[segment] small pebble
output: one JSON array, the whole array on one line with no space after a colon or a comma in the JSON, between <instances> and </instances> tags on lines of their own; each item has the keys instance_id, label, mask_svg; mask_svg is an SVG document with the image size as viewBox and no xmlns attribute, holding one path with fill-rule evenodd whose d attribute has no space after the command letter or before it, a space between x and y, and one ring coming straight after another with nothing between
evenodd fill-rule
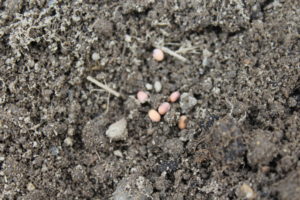
<instances>
[{"instance_id":1,"label":"small pebble","mask_svg":"<svg viewBox=\"0 0 300 200\"><path fill-rule=\"evenodd\" d=\"M151 120L151 121L155 122L159 122L161 120L161 116L160 115L156 110L152 109L148 112L148 115Z\"/></svg>"},{"instance_id":2,"label":"small pebble","mask_svg":"<svg viewBox=\"0 0 300 200\"><path fill-rule=\"evenodd\" d=\"M28 191L32 191L36 189L35 188L34 184L32 184L31 182L27 184L27 189Z\"/></svg>"},{"instance_id":3,"label":"small pebble","mask_svg":"<svg viewBox=\"0 0 300 200\"><path fill-rule=\"evenodd\" d=\"M100 59L100 55L97 53L93 53L92 56L92 60L97 61Z\"/></svg>"},{"instance_id":4,"label":"small pebble","mask_svg":"<svg viewBox=\"0 0 300 200\"><path fill-rule=\"evenodd\" d=\"M241 197L251 200L251 199L255 199L256 195L252 188L247 184L243 183L244 184L240 187Z\"/></svg>"},{"instance_id":5,"label":"small pebble","mask_svg":"<svg viewBox=\"0 0 300 200\"><path fill-rule=\"evenodd\" d=\"M187 116L183 115L181 116L180 117L178 123L179 130L180 129L185 129L187 126Z\"/></svg>"},{"instance_id":6,"label":"small pebble","mask_svg":"<svg viewBox=\"0 0 300 200\"><path fill-rule=\"evenodd\" d=\"M154 88L156 92L160 92L162 88L162 84L158 81L155 81L154 86Z\"/></svg>"},{"instance_id":7,"label":"small pebble","mask_svg":"<svg viewBox=\"0 0 300 200\"><path fill-rule=\"evenodd\" d=\"M72 19L74 22L79 22L81 19L79 16L74 15L73 14Z\"/></svg>"},{"instance_id":8,"label":"small pebble","mask_svg":"<svg viewBox=\"0 0 300 200\"><path fill-rule=\"evenodd\" d=\"M54 156L58 155L59 154L59 150L56 146L52 146L50 149L51 154Z\"/></svg>"},{"instance_id":9,"label":"small pebble","mask_svg":"<svg viewBox=\"0 0 300 200\"><path fill-rule=\"evenodd\" d=\"M66 137L64 141L65 145L68 146L72 146L73 145L73 141L71 137Z\"/></svg>"},{"instance_id":10,"label":"small pebble","mask_svg":"<svg viewBox=\"0 0 300 200\"><path fill-rule=\"evenodd\" d=\"M153 58L157 61L162 61L164 58L164 54L162 50L158 49L154 49L153 52Z\"/></svg>"},{"instance_id":11,"label":"small pebble","mask_svg":"<svg viewBox=\"0 0 300 200\"><path fill-rule=\"evenodd\" d=\"M145 86L147 90L152 90L153 88L153 87L150 83L146 83Z\"/></svg>"},{"instance_id":12,"label":"small pebble","mask_svg":"<svg viewBox=\"0 0 300 200\"><path fill-rule=\"evenodd\" d=\"M73 136L75 133L75 129L73 127L69 127L71 128L68 128L67 135L69 136Z\"/></svg>"},{"instance_id":13,"label":"small pebble","mask_svg":"<svg viewBox=\"0 0 300 200\"><path fill-rule=\"evenodd\" d=\"M125 37L125 41L129 43L129 42L133 41L132 40L131 36L126 34Z\"/></svg>"},{"instance_id":14,"label":"small pebble","mask_svg":"<svg viewBox=\"0 0 300 200\"><path fill-rule=\"evenodd\" d=\"M270 171L270 167L268 166L262 166L261 169L262 172L266 174Z\"/></svg>"},{"instance_id":15,"label":"small pebble","mask_svg":"<svg viewBox=\"0 0 300 200\"><path fill-rule=\"evenodd\" d=\"M165 102L161 104L158 109L159 114L164 115L165 114L170 110L171 106L168 102Z\"/></svg>"},{"instance_id":16,"label":"small pebble","mask_svg":"<svg viewBox=\"0 0 300 200\"><path fill-rule=\"evenodd\" d=\"M172 93L169 98L169 101L173 103L177 101L179 99L180 95L181 94L177 91L176 91Z\"/></svg>"},{"instance_id":17,"label":"small pebble","mask_svg":"<svg viewBox=\"0 0 300 200\"><path fill-rule=\"evenodd\" d=\"M147 102L148 98L149 98L148 94L143 91L139 91L137 94L137 98L142 105L144 103Z\"/></svg>"},{"instance_id":18,"label":"small pebble","mask_svg":"<svg viewBox=\"0 0 300 200\"><path fill-rule=\"evenodd\" d=\"M120 150L116 150L113 152L115 156L123 158L123 155L121 151Z\"/></svg>"}]
</instances>

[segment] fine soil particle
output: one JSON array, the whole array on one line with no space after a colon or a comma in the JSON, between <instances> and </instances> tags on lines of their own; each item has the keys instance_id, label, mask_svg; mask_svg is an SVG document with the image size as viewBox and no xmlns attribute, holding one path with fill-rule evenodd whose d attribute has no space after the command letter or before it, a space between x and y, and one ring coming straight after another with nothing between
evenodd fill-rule
<instances>
[{"instance_id":1,"label":"fine soil particle","mask_svg":"<svg viewBox=\"0 0 300 200\"><path fill-rule=\"evenodd\" d=\"M182 200L205 199L272 199L299 200L300 140L300 2L295 0L280 1L276 0L222 1L187 1L91 0L64 1L58 0L0 0L0 199L99 199L170 199ZM181 99L171 104L171 109L157 122L152 122L147 115L150 109L157 109L175 91L185 94ZM120 127L121 140L108 138L106 133L110 126L122 119L125 123ZM89 75L108 87L120 93L120 98L113 96L87 80ZM159 46L173 51L173 55L165 52L163 61L153 60L152 51ZM136 98L137 91L149 91L149 100L142 105ZM178 129L178 121L181 115L187 116L186 129Z\"/></svg>"}]
</instances>

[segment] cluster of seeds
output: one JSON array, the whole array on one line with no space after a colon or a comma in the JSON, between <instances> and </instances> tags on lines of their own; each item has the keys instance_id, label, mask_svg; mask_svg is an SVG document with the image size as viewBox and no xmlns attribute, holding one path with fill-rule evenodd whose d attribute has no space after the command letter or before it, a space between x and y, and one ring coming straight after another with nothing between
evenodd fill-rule
<instances>
[{"instance_id":1,"label":"cluster of seeds","mask_svg":"<svg viewBox=\"0 0 300 200\"><path fill-rule=\"evenodd\" d=\"M174 103L180 98L180 94L178 91L174 91L170 96L169 95L168 102L164 102L159 106L157 110L155 109L151 109L148 111L148 115L151 121L154 122L158 122L161 120L161 116L166 114L171 108L171 104L169 103ZM137 98L141 104L143 104L147 102L149 98L149 96L146 92L142 91L139 91L137 94ZM158 62L163 60L164 58L164 54L162 50L160 49L154 49L153 52L153 56L154 60L158 61ZM178 127L181 129L185 129L187 125L187 118L185 115L181 115L178 122Z\"/></svg>"},{"instance_id":2,"label":"cluster of seeds","mask_svg":"<svg viewBox=\"0 0 300 200\"><path fill-rule=\"evenodd\" d=\"M178 91L174 91L170 96L169 95L168 102L164 102L161 104L160 105L157 110L153 109L151 109L148 111L148 115L151 121L155 122L159 122L161 120L161 116L166 114L171 108L171 104L169 103L173 103L177 101L180 97L180 93ZM143 104L147 102L149 98L148 94L147 93L143 91L139 91L137 94L137 98L140 103ZM181 129L185 129L187 124L187 117L184 115L180 117L178 123L178 127Z\"/></svg>"}]
</instances>

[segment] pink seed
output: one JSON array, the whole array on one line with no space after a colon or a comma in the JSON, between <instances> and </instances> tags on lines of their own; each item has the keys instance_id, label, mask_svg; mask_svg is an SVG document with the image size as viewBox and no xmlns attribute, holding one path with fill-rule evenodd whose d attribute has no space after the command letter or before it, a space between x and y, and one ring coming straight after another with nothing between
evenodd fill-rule
<instances>
[{"instance_id":1,"label":"pink seed","mask_svg":"<svg viewBox=\"0 0 300 200\"><path fill-rule=\"evenodd\" d=\"M176 91L172 93L169 98L169 101L173 103L177 101L179 99L180 95L181 94L177 91Z\"/></svg>"},{"instance_id":2,"label":"pink seed","mask_svg":"<svg viewBox=\"0 0 300 200\"><path fill-rule=\"evenodd\" d=\"M153 52L153 58L157 61L162 61L164 58L164 54L162 50L158 49L154 49Z\"/></svg>"},{"instance_id":3,"label":"pink seed","mask_svg":"<svg viewBox=\"0 0 300 200\"><path fill-rule=\"evenodd\" d=\"M161 116L160 115L156 110L152 109L148 112L148 115L151 120L151 121L155 122L159 122L161 120Z\"/></svg>"},{"instance_id":4,"label":"pink seed","mask_svg":"<svg viewBox=\"0 0 300 200\"><path fill-rule=\"evenodd\" d=\"M144 103L148 100L148 94L143 91L139 91L137 94L137 98L139 101L139 102L143 104Z\"/></svg>"},{"instance_id":5,"label":"pink seed","mask_svg":"<svg viewBox=\"0 0 300 200\"><path fill-rule=\"evenodd\" d=\"M167 113L170 109L171 107L169 103L167 102L165 102L161 104L158 109L159 114L163 115Z\"/></svg>"}]
</instances>

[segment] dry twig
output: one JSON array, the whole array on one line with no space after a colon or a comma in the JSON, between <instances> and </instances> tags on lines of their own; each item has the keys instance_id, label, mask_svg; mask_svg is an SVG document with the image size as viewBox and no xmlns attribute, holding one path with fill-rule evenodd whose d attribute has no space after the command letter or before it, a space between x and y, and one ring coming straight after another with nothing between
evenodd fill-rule
<instances>
[{"instance_id":1,"label":"dry twig","mask_svg":"<svg viewBox=\"0 0 300 200\"><path fill-rule=\"evenodd\" d=\"M112 89L106 85L105 85L102 83L93 78L94 77L88 76L87 79L88 80L101 88L112 94L117 97L121 97L121 94L118 92Z\"/></svg>"}]
</instances>

